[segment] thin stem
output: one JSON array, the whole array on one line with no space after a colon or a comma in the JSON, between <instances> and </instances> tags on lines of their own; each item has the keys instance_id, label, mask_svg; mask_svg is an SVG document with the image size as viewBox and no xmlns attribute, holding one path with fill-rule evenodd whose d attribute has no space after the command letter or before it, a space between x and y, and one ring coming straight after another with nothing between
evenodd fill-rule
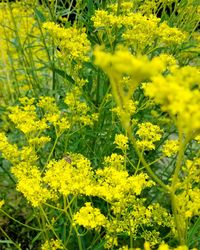
<instances>
[{"instance_id":1,"label":"thin stem","mask_svg":"<svg viewBox=\"0 0 200 250\"><path fill-rule=\"evenodd\" d=\"M47 161L42 170L42 174L44 171L46 166L49 162L51 158L57 144L59 137L56 132L56 138L54 142L53 146L49 155Z\"/></svg>"},{"instance_id":2,"label":"thin stem","mask_svg":"<svg viewBox=\"0 0 200 250\"><path fill-rule=\"evenodd\" d=\"M72 222L73 215L71 210L71 206L69 206L69 210L70 216L66 210L66 213L72 225L73 226L77 236L78 242L79 250L83 250L82 244L79 233L76 227L76 225L73 225L73 220ZM70 203L68 198L67 196L67 200L68 204ZM74 196L73 200L75 198Z\"/></svg>"},{"instance_id":3,"label":"thin stem","mask_svg":"<svg viewBox=\"0 0 200 250\"><path fill-rule=\"evenodd\" d=\"M152 170L149 165L144 158L143 155L138 148L137 145L136 141L132 133L130 122L130 117L128 117L125 113L125 116L121 117L121 123L124 128L127 132L127 134L138 156L140 161L145 168L149 176L158 184L162 187L165 192L169 193L169 191L170 191L168 187ZM126 111L124 109L124 104L125 102L123 94L118 83L118 79L119 80L117 76L115 76L111 81L112 88L115 99L119 107L122 111ZM135 83L135 87L137 84L138 83Z\"/></svg>"},{"instance_id":4,"label":"thin stem","mask_svg":"<svg viewBox=\"0 0 200 250\"><path fill-rule=\"evenodd\" d=\"M50 153L48 157L47 162L48 163L51 158L52 155L54 151L59 138L59 136L56 136L56 140L55 138L54 144Z\"/></svg>"},{"instance_id":5,"label":"thin stem","mask_svg":"<svg viewBox=\"0 0 200 250\"><path fill-rule=\"evenodd\" d=\"M8 176L15 185L16 183L16 182L13 178L9 171L5 168L4 167L2 164L1 166L0 166L3 170Z\"/></svg>"},{"instance_id":6,"label":"thin stem","mask_svg":"<svg viewBox=\"0 0 200 250\"><path fill-rule=\"evenodd\" d=\"M176 227L178 234L178 238L181 245L185 245L186 243L186 227L184 224L185 222L183 217L182 219L182 215L179 212L179 208L177 204L176 194L177 184L179 180L180 179L178 179L182 164L182 162L184 155L185 147L187 143L188 140L187 139L183 140L183 134L181 129L179 127L179 150L177 158L176 165L174 173L172 180L172 183L170 188L171 190L170 194L171 200L172 210Z\"/></svg>"},{"instance_id":7,"label":"thin stem","mask_svg":"<svg viewBox=\"0 0 200 250\"><path fill-rule=\"evenodd\" d=\"M122 0L118 0L117 13L118 16L120 13L121 6L122 2Z\"/></svg>"},{"instance_id":8,"label":"thin stem","mask_svg":"<svg viewBox=\"0 0 200 250\"><path fill-rule=\"evenodd\" d=\"M13 246L14 244L17 249L22 250L20 246L13 241L9 236L3 229L0 225L0 230L10 242L11 244L12 242Z\"/></svg>"},{"instance_id":9,"label":"thin stem","mask_svg":"<svg viewBox=\"0 0 200 250\"><path fill-rule=\"evenodd\" d=\"M178 176L181 168L183 156L184 156L185 144L185 142L183 140L183 136L180 132L179 141L179 150L177 158L175 170L172 181L171 190L173 192L177 191L176 190L176 185L178 180Z\"/></svg>"},{"instance_id":10,"label":"thin stem","mask_svg":"<svg viewBox=\"0 0 200 250\"><path fill-rule=\"evenodd\" d=\"M127 131L128 136L130 140L133 145L138 156L140 161L147 171L147 172L152 179L158 184L162 187L165 192L169 193L169 189L165 183L164 185L164 183L152 170L149 165L146 161L143 156L139 150L137 146L136 141L132 134L131 129L131 127L129 127Z\"/></svg>"},{"instance_id":11,"label":"thin stem","mask_svg":"<svg viewBox=\"0 0 200 250\"><path fill-rule=\"evenodd\" d=\"M46 221L50 229L53 233L57 239L61 244L63 248L63 249L67 249L65 247L58 236L54 229L54 228L50 222L43 208L42 207L41 205L40 209L42 213L43 214Z\"/></svg>"},{"instance_id":12,"label":"thin stem","mask_svg":"<svg viewBox=\"0 0 200 250\"><path fill-rule=\"evenodd\" d=\"M17 220L4 211L5 210L0 209L0 211L4 214L9 218L19 224L32 230L38 231L42 231L43 230L30 226L29 226Z\"/></svg>"}]
</instances>

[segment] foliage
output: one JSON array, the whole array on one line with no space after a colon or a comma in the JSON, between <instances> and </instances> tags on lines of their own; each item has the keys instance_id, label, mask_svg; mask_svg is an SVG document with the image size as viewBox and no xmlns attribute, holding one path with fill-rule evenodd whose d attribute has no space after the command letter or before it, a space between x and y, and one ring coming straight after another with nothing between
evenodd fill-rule
<instances>
[{"instance_id":1,"label":"foliage","mask_svg":"<svg viewBox=\"0 0 200 250\"><path fill-rule=\"evenodd\" d=\"M66 249L95 250L106 249L131 250L136 249L183 250L200 248L200 145L200 38L199 27L200 7L198 1L192 0L158 0L148 1L137 0L79 1L69 0L33 1L28 0L14 2L0 1L0 86L1 90L0 113L1 118L0 127L0 176L1 184L0 205L0 249L33 249L49 250Z\"/></svg>"}]
</instances>

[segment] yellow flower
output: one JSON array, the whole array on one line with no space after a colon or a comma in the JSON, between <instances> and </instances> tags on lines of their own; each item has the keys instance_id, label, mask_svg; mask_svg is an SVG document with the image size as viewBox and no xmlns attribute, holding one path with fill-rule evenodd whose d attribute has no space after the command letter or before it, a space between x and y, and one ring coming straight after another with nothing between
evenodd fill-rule
<instances>
[{"instance_id":1,"label":"yellow flower","mask_svg":"<svg viewBox=\"0 0 200 250\"><path fill-rule=\"evenodd\" d=\"M160 38L160 43L168 46L173 45L180 44L187 40L187 36L188 37L186 33L182 31L175 27L170 27L166 24L168 23L162 22L164 23L161 23L158 29L158 33Z\"/></svg>"},{"instance_id":2,"label":"yellow flower","mask_svg":"<svg viewBox=\"0 0 200 250\"><path fill-rule=\"evenodd\" d=\"M59 110L56 104L55 99L55 98L47 96L41 96L39 102L38 101L38 106L42 108L45 112L46 113L50 114L54 114L55 112L55 114L59 113Z\"/></svg>"},{"instance_id":3,"label":"yellow flower","mask_svg":"<svg viewBox=\"0 0 200 250\"><path fill-rule=\"evenodd\" d=\"M136 57L131 54L128 50L123 48L119 49L113 54L108 53L104 52L99 48L97 47L94 51L96 65L100 66L111 78L116 80L121 80L121 76L124 74L128 74L133 77L136 82L139 82L145 79L148 79L150 76L155 75L161 72L165 69L165 65L163 61L160 57L156 57L151 61L150 62L146 56L138 56Z\"/></svg>"},{"instance_id":4,"label":"yellow flower","mask_svg":"<svg viewBox=\"0 0 200 250\"><path fill-rule=\"evenodd\" d=\"M160 140L162 136L163 131L157 125L153 125L153 124L149 122L145 122L138 125L139 128L136 133L140 138L140 140L137 140L137 143L138 147L144 150L150 150L155 149L155 145L154 144L155 142Z\"/></svg>"},{"instance_id":5,"label":"yellow flower","mask_svg":"<svg viewBox=\"0 0 200 250\"><path fill-rule=\"evenodd\" d=\"M78 29L74 27L64 28L65 27L60 27L59 25L52 22L47 22L43 24L43 28L49 32L51 36L55 39L55 42L60 49L61 56L65 56L70 59L70 60L75 59L79 61L87 61L88 59L88 52L90 49L90 43L88 39L86 34L85 29Z\"/></svg>"},{"instance_id":6,"label":"yellow flower","mask_svg":"<svg viewBox=\"0 0 200 250\"><path fill-rule=\"evenodd\" d=\"M28 141L30 145L37 147L41 147L43 146L51 140L52 139L48 136L39 136L41 137L30 138Z\"/></svg>"},{"instance_id":7,"label":"yellow flower","mask_svg":"<svg viewBox=\"0 0 200 250\"><path fill-rule=\"evenodd\" d=\"M119 135L115 135L115 139L114 143L118 146L117 147L124 151L128 149L128 137L123 135L124 134L117 134Z\"/></svg>"},{"instance_id":8,"label":"yellow flower","mask_svg":"<svg viewBox=\"0 0 200 250\"><path fill-rule=\"evenodd\" d=\"M0 202L0 210L1 208L5 203L4 199L3 201L2 199Z\"/></svg>"},{"instance_id":9,"label":"yellow flower","mask_svg":"<svg viewBox=\"0 0 200 250\"><path fill-rule=\"evenodd\" d=\"M18 149L17 145L9 143L7 138L5 134L6 133L1 132L0 135L0 151L2 154L2 156L13 163L15 163L19 161L20 153Z\"/></svg>"},{"instance_id":10,"label":"yellow flower","mask_svg":"<svg viewBox=\"0 0 200 250\"><path fill-rule=\"evenodd\" d=\"M115 26L116 27L120 27L122 24L122 20L121 16L116 16L116 15L105 10L97 10L96 9L95 14L91 19L94 23L94 27L98 28L103 27L111 27Z\"/></svg>"},{"instance_id":11,"label":"yellow flower","mask_svg":"<svg viewBox=\"0 0 200 250\"><path fill-rule=\"evenodd\" d=\"M13 174L17 177L18 181L17 186L17 190L23 193L27 200L31 203L33 207L37 207L47 200L52 198L52 194L51 193L45 186L42 180L41 173L37 166L32 166L27 163L23 162L17 165L13 166L11 170Z\"/></svg>"},{"instance_id":12,"label":"yellow flower","mask_svg":"<svg viewBox=\"0 0 200 250\"><path fill-rule=\"evenodd\" d=\"M179 149L179 141L177 140L166 140L164 145L163 146L162 151L165 156L169 157L177 153Z\"/></svg>"},{"instance_id":13,"label":"yellow flower","mask_svg":"<svg viewBox=\"0 0 200 250\"><path fill-rule=\"evenodd\" d=\"M121 169L125 168L123 166L125 159L125 157L121 155L114 153L111 154L111 155L104 158L104 162L105 166L111 166L117 169Z\"/></svg>"},{"instance_id":14,"label":"yellow flower","mask_svg":"<svg viewBox=\"0 0 200 250\"><path fill-rule=\"evenodd\" d=\"M27 104L29 105L21 106L23 107L19 106L10 107L8 108L10 112L9 117L11 121L15 124L17 128L21 130L23 133L27 135L27 137L31 134L29 133L34 133L40 131L42 131L48 128L48 125L47 125L45 120L43 119L40 120L37 115L36 111L36 107L32 104Z\"/></svg>"},{"instance_id":15,"label":"yellow flower","mask_svg":"<svg viewBox=\"0 0 200 250\"><path fill-rule=\"evenodd\" d=\"M84 226L85 228L92 229L97 229L102 226L104 226L105 228L106 222L106 217L102 214L98 208L93 208L91 204L91 202L86 202L84 207L81 208L74 216L74 222L77 224Z\"/></svg>"},{"instance_id":16,"label":"yellow flower","mask_svg":"<svg viewBox=\"0 0 200 250\"><path fill-rule=\"evenodd\" d=\"M96 113L92 113L91 115L91 110L89 106L83 98L81 88L75 86L71 91L67 93L64 101L67 105L69 110L69 118L72 124L77 123L81 123L81 125L87 126L93 126L94 122L98 120L98 114Z\"/></svg>"},{"instance_id":17,"label":"yellow flower","mask_svg":"<svg viewBox=\"0 0 200 250\"><path fill-rule=\"evenodd\" d=\"M52 240L45 241L45 243L41 246L41 250L63 250L64 248L62 246L61 242L58 240L50 239Z\"/></svg>"},{"instance_id":18,"label":"yellow flower","mask_svg":"<svg viewBox=\"0 0 200 250\"><path fill-rule=\"evenodd\" d=\"M200 145L200 135L199 135L194 138Z\"/></svg>"},{"instance_id":19,"label":"yellow flower","mask_svg":"<svg viewBox=\"0 0 200 250\"><path fill-rule=\"evenodd\" d=\"M174 68L173 71L166 76L161 75L152 77L152 83L149 83L144 86L144 90L146 95L154 99L155 103L160 104L162 109L167 112L175 119L177 127L189 134L192 132L197 131L200 127L200 114L199 109L200 97L200 93L199 89L194 87L200 82L200 71L196 68L191 66L181 67L183 68L178 67Z\"/></svg>"},{"instance_id":20,"label":"yellow flower","mask_svg":"<svg viewBox=\"0 0 200 250\"><path fill-rule=\"evenodd\" d=\"M150 245L150 243L149 242L145 242L144 246L144 250L151 250Z\"/></svg>"},{"instance_id":21,"label":"yellow flower","mask_svg":"<svg viewBox=\"0 0 200 250\"><path fill-rule=\"evenodd\" d=\"M169 246L166 244L161 244L158 248L158 250L170 250Z\"/></svg>"},{"instance_id":22,"label":"yellow flower","mask_svg":"<svg viewBox=\"0 0 200 250\"><path fill-rule=\"evenodd\" d=\"M78 195L77 194L93 195L94 183L93 177L93 173L90 161L86 158L80 154L68 153L66 157L58 161L53 160L47 165L45 174L43 179L45 183L47 183L51 189L57 192L66 196L70 194Z\"/></svg>"}]
</instances>

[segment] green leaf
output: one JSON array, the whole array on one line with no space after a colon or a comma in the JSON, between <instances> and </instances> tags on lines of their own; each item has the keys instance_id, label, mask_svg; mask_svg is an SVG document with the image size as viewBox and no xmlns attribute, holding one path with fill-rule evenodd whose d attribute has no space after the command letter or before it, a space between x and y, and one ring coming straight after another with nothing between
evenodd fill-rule
<instances>
[{"instance_id":1,"label":"green leaf","mask_svg":"<svg viewBox=\"0 0 200 250\"><path fill-rule=\"evenodd\" d=\"M0 240L0 243L5 244L14 244L12 241L8 240Z\"/></svg>"},{"instance_id":2,"label":"green leaf","mask_svg":"<svg viewBox=\"0 0 200 250\"><path fill-rule=\"evenodd\" d=\"M37 18L38 19L42 22L46 22L46 18L45 17L41 11L37 9L35 9L35 14Z\"/></svg>"},{"instance_id":3,"label":"green leaf","mask_svg":"<svg viewBox=\"0 0 200 250\"><path fill-rule=\"evenodd\" d=\"M54 68L55 73L56 73L66 79L73 84L75 83L74 79L72 79L72 77L67 74L64 70L61 70L57 68Z\"/></svg>"},{"instance_id":4,"label":"green leaf","mask_svg":"<svg viewBox=\"0 0 200 250\"><path fill-rule=\"evenodd\" d=\"M196 241L200 240L199 239L199 238L195 236L198 235L200 230L200 216L196 221L194 225L191 228L188 233L187 242L188 240L188 245L191 246L193 242L194 243Z\"/></svg>"}]
</instances>

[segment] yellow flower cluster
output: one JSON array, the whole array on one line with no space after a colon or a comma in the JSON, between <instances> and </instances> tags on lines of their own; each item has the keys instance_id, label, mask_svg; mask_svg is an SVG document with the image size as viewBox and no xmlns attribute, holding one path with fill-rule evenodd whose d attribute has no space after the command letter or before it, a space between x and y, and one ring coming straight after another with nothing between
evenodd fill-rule
<instances>
[{"instance_id":1,"label":"yellow flower cluster","mask_svg":"<svg viewBox=\"0 0 200 250\"><path fill-rule=\"evenodd\" d=\"M151 46L155 43L155 39L156 39L158 35L158 30L157 32L159 21L160 23L160 19L154 16L153 15L149 17L145 16L140 13L129 13L125 19L124 17L124 21L123 23L127 28L123 34L123 38L125 39L125 44L131 46L137 50L138 52L143 50L147 45Z\"/></svg>"},{"instance_id":2,"label":"yellow flower cluster","mask_svg":"<svg viewBox=\"0 0 200 250\"><path fill-rule=\"evenodd\" d=\"M188 250L190 249L186 246L180 246L173 248L168 245L169 244L162 243L157 247L159 248L155 248L158 250ZM151 244L152 243L146 242L145 242L144 246L144 250L147 250L156 249L153 247L152 249ZM122 247L121 247L117 250L141 250L141 248L129 248L128 246L124 246ZM190 250L197 250L197 248L193 248Z\"/></svg>"},{"instance_id":3,"label":"yellow flower cluster","mask_svg":"<svg viewBox=\"0 0 200 250\"><path fill-rule=\"evenodd\" d=\"M161 72L165 69L165 63L162 58L158 57L153 58L150 62L146 56L138 56L136 57L132 55L129 51L124 48L119 49L113 54L104 52L101 48L97 48L94 52L95 60L96 65L100 66L110 77L112 80L112 78L116 79L117 78L123 74L127 74L131 77L134 77L135 82L139 82L148 78ZM133 80L132 79L131 84Z\"/></svg>"},{"instance_id":4,"label":"yellow flower cluster","mask_svg":"<svg viewBox=\"0 0 200 250\"><path fill-rule=\"evenodd\" d=\"M0 135L0 152L1 152L3 157L13 163L18 162L20 154L19 153L17 145L13 144L11 144L9 143L5 133L1 132Z\"/></svg>"},{"instance_id":5,"label":"yellow flower cluster","mask_svg":"<svg viewBox=\"0 0 200 250\"><path fill-rule=\"evenodd\" d=\"M131 1L122 1L120 7L120 14L122 14L130 12L134 7L135 3L134 3ZM108 10L109 8L112 12L113 13L117 13L118 9L118 5L119 4L116 3L108 5Z\"/></svg>"},{"instance_id":6,"label":"yellow flower cluster","mask_svg":"<svg viewBox=\"0 0 200 250\"><path fill-rule=\"evenodd\" d=\"M117 115L118 118L129 117L131 119L134 114L136 113L137 107L137 102L130 99L130 100L125 101L126 104L121 107L121 108L118 106L111 109L112 112Z\"/></svg>"},{"instance_id":7,"label":"yellow flower cluster","mask_svg":"<svg viewBox=\"0 0 200 250\"><path fill-rule=\"evenodd\" d=\"M93 22L96 29L104 27L105 29L111 27L121 27L122 25L122 21L121 16L117 16L116 14L110 13L108 11L104 10L97 10L96 9L95 14L91 19Z\"/></svg>"},{"instance_id":8,"label":"yellow flower cluster","mask_svg":"<svg viewBox=\"0 0 200 250\"><path fill-rule=\"evenodd\" d=\"M60 112L55 102L55 98L48 96L43 96L41 97L40 98L40 99L38 103L38 106L42 108L45 112L45 114L58 114L59 116Z\"/></svg>"},{"instance_id":9,"label":"yellow flower cluster","mask_svg":"<svg viewBox=\"0 0 200 250\"><path fill-rule=\"evenodd\" d=\"M123 167L124 169L123 164L125 160L125 157L121 155L114 153L111 154L111 155L104 158L104 165L107 166L111 166L119 170L123 169Z\"/></svg>"},{"instance_id":10,"label":"yellow flower cluster","mask_svg":"<svg viewBox=\"0 0 200 250\"><path fill-rule=\"evenodd\" d=\"M144 187L152 185L152 182L147 180L147 176L145 174L141 174L137 176L129 176L128 172L124 170L123 161L124 157L114 154L110 157L105 157L105 165L106 165L103 169L99 169L93 172L90 161L86 158L79 154L75 154L69 153L67 157L70 161L66 160L65 157L61 160L57 161L53 160L47 165L45 173L43 180L51 187L51 189L64 195L72 194L76 195L80 194L96 196L107 200L108 202L124 200L125 202L126 194L139 195Z\"/></svg>"},{"instance_id":11,"label":"yellow flower cluster","mask_svg":"<svg viewBox=\"0 0 200 250\"><path fill-rule=\"evenodd\" d=\"M43 24L43 28L48 31L55 41L56 45L60 48L61 57L65 57L69 58L69 60L75 59L78 61L87 61L88 59L88 53L90 49L90 43L85 32L85 29L78 29L74 27L71 27L67 28L61 27L57 24L52 22L47 22Z\"/></svg>"},{"instance_id":12,"label":"yellow flower cluster","mask_svg":"<svg viewBox=\"0 0 200 250\"><path fill-rule=\"evenodd\" d=\"M0 210L1 208L5 203L5 201L4 200L0 200Z\"/></svg>"},{"instance_id":13,"label":"yellow flower cluster","mask_svg":"<svg viewBox=\"0 0 200 250\"><path fill-rule=\"evenodd\" d=\"M145 187L151 187L154 183L148 180L147 175L143 173L133 176L129 176L128 172L122 168L116 167L114 163L116 156L112 164L111 157L105 159L106 165L103 169L97 169L93 175L92 189L90 195L98 197L104 200L110 204L113 213L112 216L106 217L100 213L100 210L92 207L90 202L86 203L74 217L75 223L83 226L89 229L98 229L101 225L106 231L106 243L105 247L108 247L112 245L118 245L118 234L136 235L143 228L142 225L151 227L155 224L159 226L165 226L170 228L174 228L173 220L169 213L163 208L157 204L146 207L144 204L145 200L137 198ZM141 237L155 241L155 234L148 234L145 230ZM82 191L87 189L83 186ZM160 233L156 232L158 238ZM84 185L88 185L87 180ZM83 175L82 174L79 170L79 175ZM78 184L74 181L75 186ZM74 164L72 162L68 164Z\"/></svg>"},{"instance_id":14,"label":"yellow flower cluster","mask_svg":"<svg viewBox=\"0 0 200 250\"><path fill-rule=\"evenodd\" d=\"M34 17L34 13L33 8L31 8L22 1L17 1L17 3L11 3L7 4L5 1L0 3L0 35L1 33L0 42L0 69L3 74L1 74L0 83L1 89L3 89L4 94L4 98L8 103L20 92L25 93L37 84L33 82L33 78L39 84L43 83L47 84L49 77L49 72L38 70L43 64L43 62L47 63L47 54L44 48L44 44L43 44L40 30ZM34 72L30 73L30 67L34 68ZM13 81L17 87L17 88L13 86Z\"/></svg>"},{"instance_id":15,"label":"yellow flower cluster","mask_svg":"<svg viewBox=\"0 0 200 250\"><path fill-rule=\"evenodd\" d=\"M50 127L49 125L52 124L55 128L58 136L62 134L66 130L70 129L70 125L67 115L63 116L62 112L58 108L55 102L55 98L42 96L37 104L34 104L34 98L29 99L28 97L20 98L21 106L8 107L10 114L8 115L10 119L16 126L20 130L25 134L30 144L37 146L42 146L50 141L50 137L46 136L41 136L41 133ZM43 117L39 117L39 115L37 112L37 107L39 107L45 112Z\"/></svg>"},{"instance_id":16,"label":"yellow flower cluster","mask_svg":"<svg viewBox=\"0 0 200 250\"><path fill-rule=\"evenodd\" d=\"M83 99L81 90L79 87L75 86L66 96L64 101L67 105L71 113L71 115L70 119L72 124L77 123L83 124L85 126L91 126L95 123L94 122L98 120L98 114L96 113L91 114L91 110L84 99Z\"/></svg>"},{"instance_id":17,"label":"yellow flower cluster","mask_svg":"<svg viewBox=\"0 0 200 250\"><path fill-rule=\"evenodd\" d=\"M31 203L33 207L37 207L47 200L52 198L53 197L50 191L45 187L43 182L42 179L41 173L37 166L31 165L25 162L22 162L12 167L11 172L15 175L18 180L17 186L17 190L21 192L25 197Z\"/></svg>"},{"instance_id":18,"label":"yellow flower cluster","mask_svg":"<svg viewBox=\"0 0 200 250\"><path fill-rule=\"evenodd\" d=\"M160 31L160 45L164 45L168 46L173 45L177 45L182 43L187 40L187 33L186 33L175 27L169 27L166 22L162 22L164 23L161 23L158 29L158 35Z\"/></svg>"},{"instance_id":19,"label":"yellow flower cluster","mask_svg":"<svg viewBox=\"0 0 200 250\"><path fill-rule=\"evenodd\" d=\"M140 149L145 150L151 150L155 149L155 145L154 144L155 142L160 140L162 136L163 131L160 128L160 127L149 122L145 122L138 125L139 128L136 133L139 136L140 140L137 140L137 145Z\"/></svg>"},{"instance_id":20,"label":"yellow flower cluster","mask_svg":"<svg viewBox=\"0 0 200 250\"><path fill-rule=\"evenodd\" d=\"M194 216L199 214L200 208L200 190L198 186L199 181L200 169L200 158L196 158L192 160L187 160L185 165L183 168L184 177L180 178L180 182L179 182L177 187L180 192L177 196L178 203L179 207L179 209L183 217L190 218Z\"/></svg>"},{"instance_id":21,"label":"yellow flower cluster","mask_svg":"<svg viewBox=\"0 0 200 250\"><path fill-rule=\"evenodd\" d=\"M58 241L60 240L56 240L52 239L52 240L45 241L45 243L41 246L41 250L62 250L64 249L60 242Z\"/></svg>"},{"instance_id":22,"label":"yellow flower cluster","mask_svg":"<svg viewBox=\"0 0 200 250\"><path fill-rule=\"evenodd\" d=\"M165 143L162 148L162 152L165 156L169 157L177 153L179 149L179 141L177 140L166 140Z\"/></svg>"},{"instance_id":23,"label":"yellow flower cluster","mask_svg":"<svg viewBox=\"0 0 200 250\"><path fill-rule=\"evenodd\" d=\"M117 134L119 135L115 135L115 139L114 143L116 144L118 148L124 151L128 149L128 137L123 135L124 134Z\"/></svg>"},{"instance_id":24,"label":"yellow flower cluster","mask_svg":"<svg viewBox=\"0 0 200 250\"><path fill-rule=\"evenodd\" d=\"M66 157L58 161L53 160L49 162L46 168L45 174L43 179L45 183L47 183L52 190L66 196L70 194L76 195L83 194L88 195L92 195L94 188L93 173L90 161L86 158L80 154L69 153L66 160Z\"/></svg>"},{"instance_id":25,"label":"yellow flower cluster","mask_svg":"<svg viewBox=\"0 0 200 250\"><path fill-rule=\"evenodd\" d=\"M28 137L30 134L34 135L41 131L42 131L48 128L48 126L45 119L38 119L38 117L36 111L36 106L32 103L34 103L34 98L28 99L30 98L25 97L20 99L22 106L19 106L9 107L10 114L9 115L10 120L15 124L17 128L23 132Z\"/></svg>"},{"instance_id":26,"label":"yellow flower cluster","mask_svg":"<svg viewBox=\"0 0 200 250\"><path fill-rule=\"evenodd\" d=\"M148 16L145 16L140 13L134 13L127 15L126 22L123 24L128 27L126 31L124 32L123 37L124 38L127 45L130 45L134 47L136 52L143 52L144 48L148 46L148 47L155 46L167 46L176 45L181 43L185 41L187 38L186 34L178 29L178 28L168 26L167 23L160 23L160 19L155 16L151 15L147 17Z\"/></svg>"},{"instance_id":27,"label":"yellow flower cluster","mask_svg":"<svg viewBox=\"0 0 200 250\"><path fill-rule=\"evenodd\" d=\"M39 206L43 202L44 202L48 199L52 198L51 194L44 185L42 179L41 173L39 169L36 165L36 162L38 158L35 151L33 147L29 146L22 147L22 149L18 149L17 145L9 143L4 133L0 133L1 141L0 150L3 156L4 157L13 163L13 168L12 166L11 172L14 174L18 181L17 184L17 190L23 193L23 194L31 204L35 207Z\"/></svg>"},{"instance_id":28,"label":"yellow flower cluster","mask_svg":"<svg viewBox=\"0 0 200 250\"><path fill-rule=\"evenodd\" d=\"M142 203L145 202L140 199L135 200L131 196L132 200L129 201L128 206L122 207L117 211L113 210L117 217L114 217L110 220L107 221L106 230L107 230L106 241L106 247L110 247L113 245L118 246L118 235L120 238L120 234L124 233L128 236L132 235L133 237L137 237L138 230L141 237L147 241L151 241L151 245L154 246L161 242L161 238L159 236L159 232L155 230L147 230L143 229L147 226L152 227L156 225L157 229L161 226L165 226L173 229L174 227L173 223L172 218L168 212L157 204L147 207Z\"/></svg>"},{"instance_id":29,"label":"yellow flower cluster","mask_svg":"<svg viewBox=\"0 0 200 250\"><path fill-rule=\"evenodd\" d=\"M154 15L145 15L139 12L131 12L130 10L133 6L133 3L129 2L122 2L120 10L120 15L117 15L116 9L116 5L110 5L111 12L104 10L97 10L92 18L94 25L99 31L99 35L101 38L102 28L106 31L110 41L114 42L114 27L123 27L124 29L122 36L124 40L124 44L129 47L132 47L136 53L141 53L147 48L152 48L156 46L160 47L165 46L177 45L182 43L187 40L187 36L185 32L182 31L175 27L169 27L166 22L161 23L161 20ZM127 7L129 6L129 10L127 11Z\"/></svg>"},{"instance_id":30,"label":"yellow flower cluster","mask_svg":"<svg viewBox=\"0 0 200 250\"><path fill-rule=\"evenodd\" d=\"M56 101L55 103L55 98L47 96L42 96L39 101L38 104L39 107L42 108L45 113L44 115L44 119L47 123L48 122L54 126L56 130L56 132L58 136L62 134L64 131L69 129L71 125L70 126L69 118L65 116L62 115L62 113L57 106Z\"/></svg>"},{"instance_id":31,"label":"yellow flower cluster","mask_svg":"<svg viewBox=\"0 0 200 250\"><path fill-rule=\"evenodd\" d=\"M100 66L108 75L111 81L112 89L114 97L117 103L117 109L112 110L119 114L123 125L126 129L128 127L130 122L131 116L135 111L135 105L136 103L132 101L132 96L139 83L144 80L148 79L152 76L157 75L165 70L167 62L166 58L160 57L154 57L151 61L145 56L133 56L130 51L129 51L124 48L119 49L113 54L105 52L100 48L96 48L94 52L96 65ZM128 79L124 83L124 76ZM131 110L128 109L131 105Z\"/></svg>"},{"instance_id":32,"label":"yellow flower cluster","mask_svg":"<svg viewBox=\"0 0 200 250\"><path fill-rule=\"evenodd\" d=\"M92 207L91 202L86 202L84 207L83 207L74 215L74 219L73 217L75 223L85 227L85 228L92 229L97 229L104 225L105 228L106 222L106 218L100 211L100 209Z\"/></svg>"},{"instance_id":33,"label":"yellow flower cluster","mask_svg":"<svg viewBox=\"0 0 200 250\"><path fill-rule=\"evenodd\" d=\"M152 83L146 84L144 88L146 95L154 99L156 103L161 105L161 108L165 111L169 112L169 114L177 120L177 127L187 133L190 133L199 130L200 126L200 115L199 111L200 95L199 89L194 86L198 86L200 82L200 73L198 69L194 67L190 66L184 67L178 67L174 68L172 72L166 76L161 75L152 77Z\"/></svg>"}]
</instances>

